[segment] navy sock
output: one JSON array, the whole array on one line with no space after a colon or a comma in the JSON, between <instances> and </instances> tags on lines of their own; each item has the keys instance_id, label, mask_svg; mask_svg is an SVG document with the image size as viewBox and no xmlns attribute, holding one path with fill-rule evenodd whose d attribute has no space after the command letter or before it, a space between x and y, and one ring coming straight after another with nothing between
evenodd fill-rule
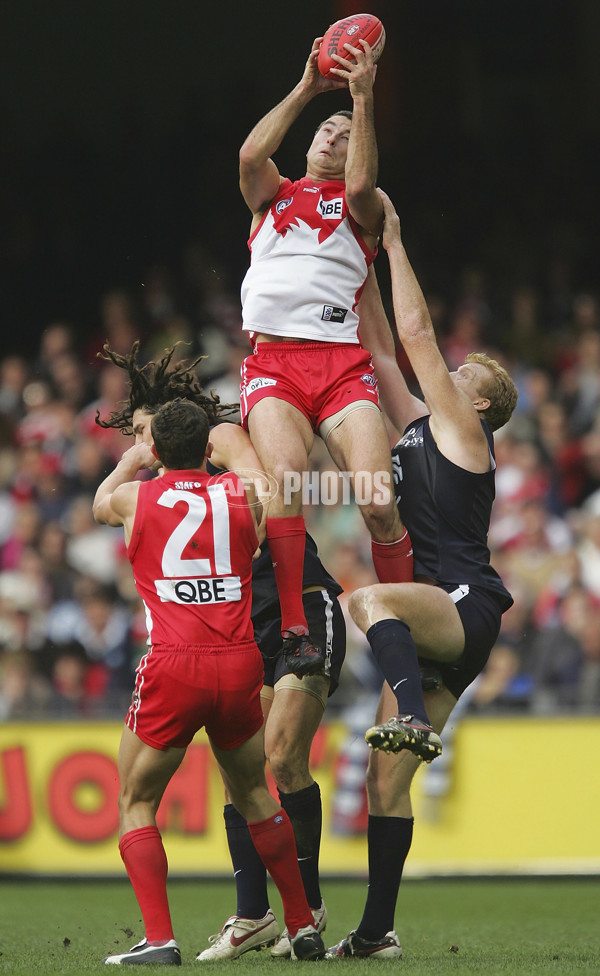
<instances>
[{"instance_id":1,"label":"navy sock","mask_svg":"<svg viewBox=\"0 0 600 976\"><path fill-rule=\"evenodd\" d=\"M299 866L308 903L312 909L320 908L322 900L319 882L319 858L322 821L322 809L320 789L315 781L308 787L293 793L283 793L278 790L279 798L282 806L291 821L295 836Z\"/></svg>"},{"instance_id":2,"label":"navy sock","mask_svg":"<svg viewBox=\"0 0 600 976\"><path fill-rule=\"evenodd\" d=\"M396 697L399 716L412 715L418 720L430 724L424 704L416 647L408 626L402 621L394 618L379 621L369 628L366 635L378 666Z\"/></svg>"},{"instance_id":3,"label":"navy sock","mask_svg":"<svg viewBox=\"0 0 600 976\"><path fill-rule=\"evenodd\" d=\"M232 804L226 804L224 808L224 817L228 844L234 870L237 898L236 914L241 917L255 919L263 918L270 906L267 891L267 878L266 869L254 846L246 821Z\"/></svg>"},{"instance_id":4,"label":"navy sock","mask_svg":"<svg viewBox=\"0 0 600 976\"><path fill-rule=\"evenodd\" d=\"M373 816L369 815L367 832L368 844L369 886L363 917L356 931L360 937L373 941L378 941L390 931L394 930L394 919L397 900L404 864L409 852L412 840L414 819L410 818Z\"/></svg>"}]
</instances>

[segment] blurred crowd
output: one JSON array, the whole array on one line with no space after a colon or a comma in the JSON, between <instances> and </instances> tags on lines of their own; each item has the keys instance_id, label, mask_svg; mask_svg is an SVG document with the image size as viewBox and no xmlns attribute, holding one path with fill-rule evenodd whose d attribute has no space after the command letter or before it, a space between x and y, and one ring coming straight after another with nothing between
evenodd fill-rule
<instances>
[{"instance_id":1,"label":"blurred crowd","mask_svg":"<svg viewBox=\"0 0 600 976\"><path fill-rule=\"evenodd\" d=\"M97 412L105 418L127 394L126 374L97 355L106 341L119 353L128 353L135 339L141 339L141 363L161 356L165 348L180 340L177 356L207 355L198 368L203 384L229 403L238 401L240 364L249 349L241 331L238 286L210 262L201 243L186 253L184 277L166 268L153 268L137 292L106 291L98 314L95 334L83 334L77 322L40 322L40 339L28 356L8 355L0 360L0 718L17 719L122 716L131 695L134 669L145 648L145 621L124 549L122 530L94 524L91 505L95 490L129 444L120 433L95 424ZM556 276L553 289L515 283L499 298L491 293L482 270L466 269L454 295L426 295L448 367L460 365L467 351L484 350L507 365L519 387L519 406L510 424L496 435L497 497L489 539L493 562L515 597L486 669L470 690L465 710L475 713L600 713L600 301L595 293L570 289L567 274ZM344 588L344 601L355 587L374 580L369 539L357 508L338 500L305 505L306 524L317 541L326 566ZM360 634L348 618L348 657L340 688L327 707L330 714L345 710L377 690L379 679ZM315 471L338 477L319 441L312 456ZM411 385L415 383L400 348L397 355Z\"/></svg>"}]
</instances>

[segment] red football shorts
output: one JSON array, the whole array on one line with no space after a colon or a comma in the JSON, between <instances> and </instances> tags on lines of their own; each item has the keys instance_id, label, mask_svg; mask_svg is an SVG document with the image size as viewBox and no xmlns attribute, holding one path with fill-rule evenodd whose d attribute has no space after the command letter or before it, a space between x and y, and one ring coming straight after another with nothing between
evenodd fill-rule
<instances>
[{"instance_id":1,"label":"red football shorts","mask_svg":"<svg viewBox=\"0 0 600 976\"><path fill-rule=\"evenodd\" d=\"M262 657L254 641L235 646L196 646L185 645L153 647L141 660L136 671L136 682L125 724L145 743L157 749L173 747L186 748L200 728L204 727L211 741L220 749L229 750L243 743L258 731L263 723L260 695L264 673Z\"/></svg>"},{"instance_id":2,"label":"red football shorts","mask_svg":"<svg viewBox=\"0 0 600 976\"><path fill-rule=\"evenodd\" d=\"M240 416L242 426L247 429L248 416L253 406L264 397L274 397L288 402L301 411L317 432L321 422L357 400L367 400L379 407L378 389L370 353L357 344L315 342L263 342L256 343L255 352L244 360L241 371Z\"/></svg>"}]
</instances>

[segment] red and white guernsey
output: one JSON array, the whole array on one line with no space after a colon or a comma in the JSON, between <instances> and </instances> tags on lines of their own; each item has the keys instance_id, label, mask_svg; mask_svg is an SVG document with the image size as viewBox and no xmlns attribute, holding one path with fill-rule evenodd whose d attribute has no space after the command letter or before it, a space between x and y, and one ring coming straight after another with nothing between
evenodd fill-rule
<instances>
[{"instance_id":1,"label":"red and white guernsey","mask_svg":"<svg viewBox=\"0 0 600 976\"><path fill-rule=\"evenodd\" d=\"M366 279L367 271L377 252L368 249L347 207L344 181L317 182L304 178L295 182L284 180L259 225L248 242L251 253L251 263L242 285L243 329L251 334L262 333L289 338L294 337L316 341L359 344L356 307Z\"/></svg>"},{"instance_id":2,"label":"red and white guernsey","mask_svg":"<svg viewBox=\"0 0 600 976\"><path fill-rule=\"evenodd\" d=\"M197 470L177 470L140 485L136 513L128 551L137 590L145 605L148 640L153 646L237 644L254 639L251 617L251 581L252 557L258 545L254 524L241 479L231 472L217 479Z\"/></svg>"}]
</instances>

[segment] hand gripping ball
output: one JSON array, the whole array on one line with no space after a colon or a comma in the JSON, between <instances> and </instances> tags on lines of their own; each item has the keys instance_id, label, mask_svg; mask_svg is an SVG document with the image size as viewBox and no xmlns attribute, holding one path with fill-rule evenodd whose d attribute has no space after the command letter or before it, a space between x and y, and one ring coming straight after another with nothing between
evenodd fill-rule
<instances>
[{"instance_id":1,"label":"hand gripping ball","mask_svg":"<svg viewBox=\"0 0 600 976\"><path fill-rule=\"evenodd\" d=\"M324 77L337 78L329 73L331 69L340 65L331 56L335 54L352 61L353 55L343 47L346 41L355 47L360 47L359 41L363 39L370 45L375 63L379 59L385 44L385 30L382 23L374 14L356 14L337 21L329 27L323 38L319 51L317 63L320 72Z\"/></svg>"}]
</instances>

